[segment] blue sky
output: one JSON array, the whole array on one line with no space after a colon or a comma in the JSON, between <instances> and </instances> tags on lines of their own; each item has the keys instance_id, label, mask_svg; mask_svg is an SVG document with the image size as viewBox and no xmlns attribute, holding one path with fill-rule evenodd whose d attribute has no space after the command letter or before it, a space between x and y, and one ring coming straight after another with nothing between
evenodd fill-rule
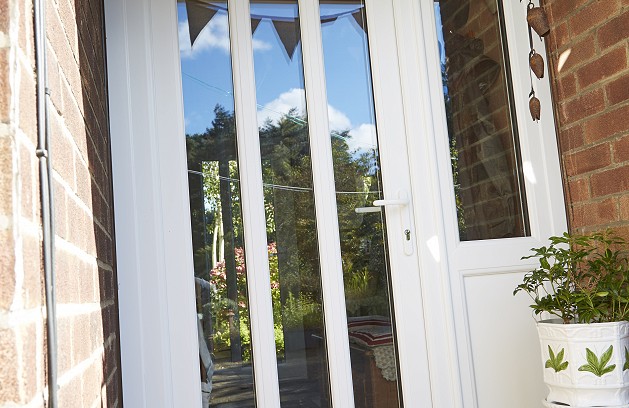
<instances>
[{"instance_id":1,"label":"blue sky","mask_svg":"<svg viewBox=\"0 0 629 408\"><path fill-rule=\"evenodd\" d=\"M366 56L365 34L349 13L333 22L322 25L322 30L328 97L330 128L337 131L350 130L350 147L354 149L374 147L375 131L371 99L371 89ZM219 11L201 33L191 49L184 3L179 3L179 29L186 128L186 133L200 133L212 124L214 107L218 102L231 112L233 107L231 67L226 13ZM294 17L297 12L296 4L258 4L252 6L251 14L263 17L253 38L259 125L268 118L273 121L286 114L291 107L297 107L300 112L304 111L304 93L303 89L301 43L297 47L292 59L289 59L273 25L265 16ZM335 15L357 10L358 4L322 5L322 16Z\"/></svg>"}]
</instances>

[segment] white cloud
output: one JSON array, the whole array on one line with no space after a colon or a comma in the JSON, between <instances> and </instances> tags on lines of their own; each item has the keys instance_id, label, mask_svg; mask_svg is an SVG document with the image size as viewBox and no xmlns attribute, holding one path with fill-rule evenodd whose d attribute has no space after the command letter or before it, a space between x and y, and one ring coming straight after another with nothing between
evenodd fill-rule
<instances>
[{"instance_id":1,"label":"white cloud","mask_svg":"<svg viewBox=\"0 0 629 408\"><path fill-rule=\"evenodd\" d=\"M261 126L268 120L275 124L289 112L293 108L297 108L296 114L303 117L305 105L305 93L303 89L293 88L288 91L281 94L275 99L263 106L258 113L258 125Z\"/></svg>"},{"instance_id":2,"label":"white cloud","mask_svg":"<svg viewBox=\"0 0 629 408\"><path fill-rule=\"evenodd\" d=\"M328 117L330 129L332 131L336 131L341 132L346 130L351 129L351 122L349 118L342 112L330 105L328 105Z\"/></svg>"},{"instance_id":3,"label":"white cloud","mask_svg":"<svg viewBox=\"0 0 629 408\"><path fill-rule=\"evenodd\" d=\"M182 58L194 58L201 53L207 50L214 49L218 49L228 54L230 50L229 31L227 15L223 14L216 14L201 32L195 41L194 46L191 47L188 20L180 22L178 27L179 37L179 45ZM253 49L262 51L270 49L271 45L263 41L253 39Z\"/></svg>"},{"instance_id":4,"label":"white cloud","mask_svg":"<svg viewBox=\"0 0 629 408\"><path fill-rule=\"evenodd\" d=\"M328 110L329 126L331 131L341 132L349 130L349 138L346 140L351 151L362 149L371 149L376 147L376 129L374 125L364 123L354 127L346 114L332 106L328 104ZM303 116L305 105L305 93L303 89L293 88L288 91L281 94L276 98L259 109L258 114L258 126L262 126L269 119L271 123L276 124L293 108L297 108L296 115Z\"/></svg>"},{"instance_id":5,"label":"white cloud","mask_svg":"<svg viewBox=\"0 0 629 408\"><path fill-rule=\"evenodd\" d=\"M349 135L352 137L347 141L351 151L358 149L374 149L377 145L376 127L372 124L367 124L363 123L349 131Z\"/></svg>"}]
</instances>

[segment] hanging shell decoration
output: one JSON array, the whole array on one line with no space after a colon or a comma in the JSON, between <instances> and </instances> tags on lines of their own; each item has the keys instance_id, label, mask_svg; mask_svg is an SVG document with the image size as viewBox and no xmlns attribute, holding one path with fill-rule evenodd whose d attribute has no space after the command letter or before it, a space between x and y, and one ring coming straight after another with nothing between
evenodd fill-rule
<instances>
[{"instance_id":1,"label":"hanging shell decoration","mask_svg":"<svg viewBox=\"0 0 629 408\"><path fill-rule=\"evenodd\" d=\"M529 59L530 67L535 76L540 79L544 77L544 62L543 57L539 54L533 49L530 53Z\"/></svg>"},{"instance_id":2,"label":"hanging shell decoration","mask_svg":"<svg viewBox=\"0 0 629 408\"><path fill-rule=\"evenodd\" d=\"M529 102L529 107L531 115L533 120L536 121L540 120L541 112L541 105L539 99L534 96L534 93Z\"/></svg>"},{"instance_id":3,"label":"hanging shell decoration","mask_svg":"<svg viewBox=\"0 0 629 408\"><path fill-rule=\"evenodd\" d=\"M527 8L527 19L528 23L539 36L542 37L546 36L550 32L550 27L548 19L546 13L542 7L536 7L530 2Z\"/></svg>"}]
</instances>

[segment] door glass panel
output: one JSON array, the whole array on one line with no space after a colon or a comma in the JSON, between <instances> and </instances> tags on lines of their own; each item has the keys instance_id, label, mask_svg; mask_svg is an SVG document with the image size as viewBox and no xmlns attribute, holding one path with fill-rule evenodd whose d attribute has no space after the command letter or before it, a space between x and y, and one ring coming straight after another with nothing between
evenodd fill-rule
<instances>
[{"instance_id":1,"label":"door glass panel","mask_svg":"<svg viewBox=\"0 0 629 408\"><path fill-rule=\"evenodd\" d=\"M228 25L226 3L216 2L210 3L188 2L178 4L179 37L184 105L190 205L199 342L199 368L203 394L203 407L255 407L252 363L252 354L247 291L247 269L245 264L235 126Z\"/></svg>"},{"instance_id":2,"label":"door glass panel","mask_svg":"<svg viewBox=\"0 0 629 408\"><path fill-rule=\"evenodd\" d=\"M519 151L517 128L512 101L506 46L502 32L501 6L494 0L483 1L465 0L442 0L434 2L436 18L448 131L460 240L475 240L526 236L530 235Z\"/></svg>"},{"instance_id":3,"label":"door glass panel","mask_svg":"<svg viewBox=\"0 0 629 408\"><path fill-rule=\"evenodd\" d=\"M276 347L282 407L326 407L330 405L327 375L320 265L319 261L311 161L304 86L298 7L297 1L256 1L249 4L252 20L256 91L266 213Z\"/></svg>"},{"instance_id":4,"label":"door glass panel","mask_svg":"<svg viewBox=\"0 0 629 408\"><path fill-rule=\"evenodd\" d=\"M353 382L356 407L364 408L399 407L398 371L395 347L384 219L384 215L380 208L372 206L373 201L382 198L379 157L373 101L364 2L346 0L334 2L320 2L324 59L328 100L329 123L331 135L344 281Z\"/></svg>"}]
</instances>

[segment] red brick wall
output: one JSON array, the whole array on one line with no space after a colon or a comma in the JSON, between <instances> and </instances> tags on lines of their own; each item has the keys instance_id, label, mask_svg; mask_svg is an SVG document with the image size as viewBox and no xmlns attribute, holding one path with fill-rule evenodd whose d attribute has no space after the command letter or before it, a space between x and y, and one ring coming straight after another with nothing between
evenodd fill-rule
<instances>
[{"instance_id":1,"label":"red brick wall","mask_svg":"<svg viewBox=\"0 0 629 408\"><path fill-rule=\"evenodd\" d=\"M613 227L629 239L629 0L545 0L543 4L548 13L552 29L547 41L547 49L550 57L551 75L564 176L569 219L572 230L588 231Z\"/></svg>"},{"instance_id":2,"label":"red brick wall","mask_svg":"<svg viewBox=\"0 0 629 408\"><path fill-rule=\"evenodd\" d=\"M48 0L47 5L47 41L49 86L51 91L50 119L54 189L55 193L57 302L59 342L59 407L121 407L120 367L113 243L112 199L102 15L102 0ZM0 346L0 406L43 406L46 383L46 354L38 165L35 153L37 142L35 55L33 37L32 0L0 0Z\"/></svg>"}]
</instances>

